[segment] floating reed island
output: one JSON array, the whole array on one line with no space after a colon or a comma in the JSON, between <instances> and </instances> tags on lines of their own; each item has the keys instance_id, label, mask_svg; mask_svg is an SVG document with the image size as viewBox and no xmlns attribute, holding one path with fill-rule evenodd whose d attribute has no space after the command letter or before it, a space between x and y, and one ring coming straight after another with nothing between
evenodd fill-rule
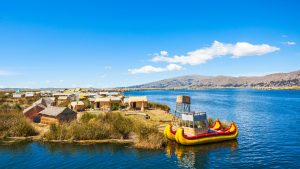
<instances>
[{"instance_id":1,"label":"floating reed island","mask_svg":"<svg viewBox=\"0 0 300 169\"><path fill-rule=\"evenodd\" d=\"M165 147L169 141L165 138L163 133L166 126L172 122L174 116L169 113L170 107L165 104L155 103L148 101L147 96L131 97L125 97L122 91L115 92L78 89L74 90L66 89L65 90L49 91L31 91L25 92L20 90L13 92L0 92L0 142L8 142L20 140L44 141L48 142L91 143L107 142L130 143L137 147L144 148L159 149ZM182 102L189 102L186 97L182 97ZM212 119L208 118L208 123L215 123ZM24 97L30 92L30 97ZM222 121L222 125L226 125L226 123Z\"/></svg>"}]
</instances>

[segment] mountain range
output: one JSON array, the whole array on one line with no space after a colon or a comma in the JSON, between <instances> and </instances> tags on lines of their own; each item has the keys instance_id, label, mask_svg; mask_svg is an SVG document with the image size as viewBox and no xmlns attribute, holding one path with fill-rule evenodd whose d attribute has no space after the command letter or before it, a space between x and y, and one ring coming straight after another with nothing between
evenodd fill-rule
<instances>
[{"instance_id":1,"label":"mountain range","mask_svg":"<svg viewBox=\"0 0 300 169\"><path fill-rule=\"evenodd\" d=\"M214 76L195 75L197 74L176 77L140 85L131 86L128 88L175 88L173 87L184 88L211 87L285 87L300 86L300 70L288 73L276 73L264 76L254 76L250 77L246 76L235 77L227 76L219 76L213 77Z\"/></svg>"}]
</instances>

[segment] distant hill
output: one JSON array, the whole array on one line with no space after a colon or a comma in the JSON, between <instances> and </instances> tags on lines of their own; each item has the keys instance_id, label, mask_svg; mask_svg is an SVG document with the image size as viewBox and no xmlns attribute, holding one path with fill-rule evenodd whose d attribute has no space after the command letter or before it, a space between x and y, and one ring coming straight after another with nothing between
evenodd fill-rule
<instances>
[{"instance_id":1,"label":"distant hill","mask_svg":"<svg viewBox=\"0 0 300 169\"><path fill-rule=\"evenodd\" d=\"M130 88L165 88L182 87L187 86L200 82L201 80L213 78L212 76L194 75L189 75L185 76L181 76L173 78L171 78L154 82L141 85L130 86Z\"/></svg>"},{"instance_id":2,"label":"distant hill","mask_svg":"<svg viewBox=\"0 0 300 169\"><path fill-rule=\"evenodd\" d=\"M238 77L224 76L218 76L210 79L206 79L202 80L201 81L188 86L189 87L283 87L300 86L300 70L298 71L287 73L277 73L264 76L252 77L248 77L242 76Z\"/></svg>"},{"instance_id":3,"label":"distant hill","mask_svg":"<svg viewBox=\"0 0 300 169\"><path fill-rule=\"evenodd\" d=\"M217 77L198 75L193 75L181 76L150 83L141 85L131 86L137 88L162 88L185 87L189 87L193 88L198 87L283 87L300 86L300 70L288 73L277 73L264 76L258 76L248 77L242 76L238 77L224 76L215 76Z\"/></svg>"}]
</instances>

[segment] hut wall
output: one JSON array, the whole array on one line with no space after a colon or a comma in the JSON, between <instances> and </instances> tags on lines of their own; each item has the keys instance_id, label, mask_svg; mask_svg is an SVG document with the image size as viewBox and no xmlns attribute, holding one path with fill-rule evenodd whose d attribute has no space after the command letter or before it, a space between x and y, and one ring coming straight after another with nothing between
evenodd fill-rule
<instances>
[{"instance_id":1,"label":"hut wall","mask_svg":"<svg viewBox=\"0 0 300 169\"><path fill-rule=\"evenodd\" d=\"M176 102L179 103L185 103L190 104L190 96L181 95L177 95L177 99Z\"/></svg>"},{"instance_id":2,"label":"hut wall","mask_svg":"<svg viewBox=\"0 0 300 169\"><path fill-rule=\"evenodd\" d=\"M37 114L41 111L45 109L38 106L36 106L32 108L25 113L24 114L25 117L36 123L40 123L41 119L39 115Z\"/></svg>"},{"instance_id":3,"label":"hut wall","mask_svg":"<svg viewBox=\"0 0 300 169\"><path fill-rule=\"evenodd\" d=\"M83 111L85 109L85 105L77 105L77 111ZM75 108L74 107L74 109L75 109Z\"/></svg>"},{"instance_id":4,"label":"hut wall","mask_svg":"<svg viewBox=\"0 0 300 169\"><path fill-rule=\"evenodd\" d=\"M142 101L138 101L140 102L136 102L136 108L139 109L142 107ZM147 108L147 101L144 101L144 108ZM135 102L130 102L130 107L133 107L133 103Z\"/></svg>"},{"instance_id":5,"label":"hut wall","mask_svg":"<svg viewBox=\"0 0 300 169\"><path fill-rule=\"evenodd\" d=\"M77 119L77 114L73 113L75 114L61 114L58 116L58 120L60 124L63 123L68 123L72 121Z\"/></svg>"},{"instance_id":6,"label":"hut wall","mask_svg":"<svg viewBox=\"0 0 300 169\"><path fill-rule=\"evenodd\" d=\"M41 115L41 123L48 124L50 125L52 123L56 123L58 125L59 124L59 120L58 117L47 116L45 115Z\"/></svg>"},{"instance_id":7,"label":"hut wall","mask_svg":"<svg viewBox=\"0 0 300 169\"><path fill-rule=\"evenodd\" d=\"M208 128L197 128L183 127L184 131L187 135L197 135L201 134L208 133Z\"/></svg>"},{"instance_id":8,"label":"hut wall","mask_svg":"<svg viewBox=\"0 0 300 169\"><path fill-rule=\"evenodd\" d=\"M110 108L111 107L111 102L95 102L95 108L100 108L100 109L103 109L103 108ZM99 103L99 106L98 106L98 103ZM97 106L98 106L98 107Z\"/></svg>"}]
</instances>

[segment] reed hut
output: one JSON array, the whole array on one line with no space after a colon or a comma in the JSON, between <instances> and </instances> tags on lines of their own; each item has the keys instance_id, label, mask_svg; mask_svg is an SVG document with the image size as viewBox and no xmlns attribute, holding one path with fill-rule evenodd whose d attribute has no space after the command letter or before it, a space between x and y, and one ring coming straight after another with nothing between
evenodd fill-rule
<instances>
[{"instance_id":1,"label":"reed hut","mask_svg":"<svg viewBox=\"0 0 300 169\"><path fill-rule=\"evenodd\" d=\"M23 113L26 118L31 120L32 121L36 123L40 123L41 119L41 118L38 114L38 113L46 108L47 107L41 104L33 104L33 105L27 108L23 111Z\"/></svg>"},{"instance_id":2,"label":"reed hut","mask_svg":"<svg viewBox=\"0 0 300 169\"><path fill-rule=\"evenodd\" d=\"M77 112L74 111L66 107L60 107L50 106L39 112L38 114L41 118L41 123L47 124L56 123L56 124L67 123L77 119Z\"/></svg>"},{"instance_id":3,"label":"reed hut","mask_svg":"<svg viewBox=\"0 0 300 169\"><path fill-rule=\"evenodd\" d=\"M34 98L34 94L32 93L26 93L25 96L25 98Z\"/></svg>"},{"instance_id":4,"label":"reed hut","mask_svg":"<svg viewBox=\"0 0 300 169\"><path fill-rule=\"evenodd\" d=\"M71 99L67 96L59 96L58 99L58 104L61 104L63 102L69 102L70 100Z\"/></svg>"},{"instance_id":5,"label":"reed hut","mask_svg":"<svg viewBox=\"0 0 300 169\"><path fill-rule=\"evenodd\" d=\"M111 106L111 98L95 98L95 107L94 105L95 109L101 109L110 108Z\"/></svg>"},{"instance_id":6,"label":"reed hut","mask_svg":"<svg viewBox=\"0 0 300 169\"><path fill-rule=\"evenodd\" d=\"M23 94L14 93L13 96L14 99L18 99L22 98L22 96Z\"/></svg>"},{"instance_id":7,"label":"reed hut","mask_svg":"<svg viewBox=\"0 0 300 169\"><path fill-rule=\"evenodd\" d=\"M73 110L74 111L84 111L85 109L85 104L81 101L73 101L75 102L71 102L69 105L69 108Z\"/></svg>"},{"instance_id":8,"label":"reed hut","mask_svg":"<svg viewBox=\"0 0 300 169\"><path fill-rule=\"evenodd\" d=\"M130 96L129 99L129 104L130 108L136 109L140 109L142 108L142 104L146 110L147 106L147 96L134 96L136 97ZM144 106L143 104L144 102Z\"/></svg>"},{"instance_id":9,"label":"reed hut","mask_svg":"<svg viewBox=\"0 0 300 169\"><path fill-rule=\"evenodd\" d=\"M51 99L53 98L47 97L43 97L41 98L33 104L41 104L46 107L53 106L55 106L56 105L55 100Z\"/></svg>"}]
</instances>

